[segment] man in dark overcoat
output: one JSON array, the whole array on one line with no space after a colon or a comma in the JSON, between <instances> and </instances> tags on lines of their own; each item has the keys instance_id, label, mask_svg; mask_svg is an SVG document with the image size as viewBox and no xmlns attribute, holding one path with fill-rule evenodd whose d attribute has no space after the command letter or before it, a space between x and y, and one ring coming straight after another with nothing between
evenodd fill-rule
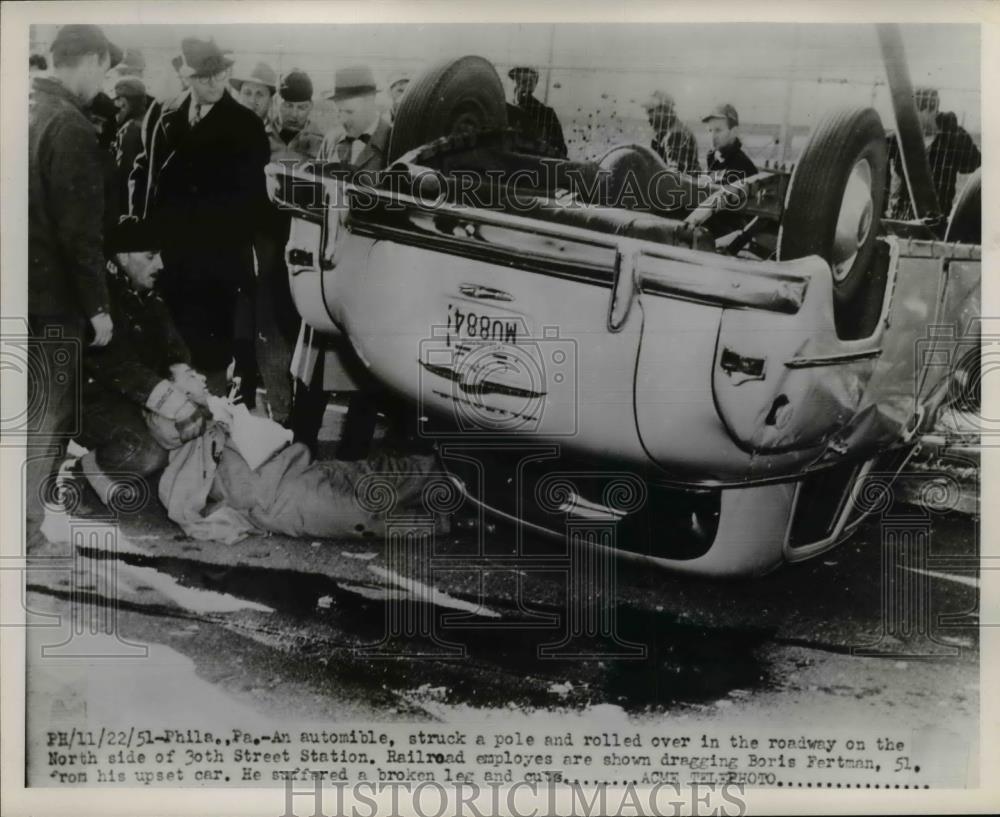
<instances>
[{"instance_id":1,"label":"man in dark overcoat","mask_svg":"<svg viewBox=\"0 0 1000 817\"><path fill-rule=\"evenodd\" d=\"M240 291L250 288L253 278L253 236L267 205L264 167L269 159L269 146L262 121L227 92L232 61L213 41L188 38L182 42L183 63L178 73L189 79L190 91L165 105L137 161L134 176L145 176L148 187L144 218L151 219L160 233L165 267L160 283L162 294L191 353L193 367L205 373L214 391L224 392L226 371L233 357L235 308Z\"/></svg>"}]
</instances>

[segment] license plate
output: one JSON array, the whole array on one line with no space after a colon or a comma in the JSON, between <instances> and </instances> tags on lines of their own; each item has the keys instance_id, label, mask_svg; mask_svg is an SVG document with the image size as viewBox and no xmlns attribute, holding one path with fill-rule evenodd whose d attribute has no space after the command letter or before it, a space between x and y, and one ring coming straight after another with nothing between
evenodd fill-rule
<instances>
[{"instance_id":1,"label":"license plate","mask_svg":"<svg viewBox=\"0 0 1000 817\"><path fill-rule=\"evenodd\" d=\"M516 315L491 313L471 308L464 304L449 302L447 306L446 327L446 334L448 345L465 341L478 341L503 344L516 345L526 338L526 326L523 318Z\"/></svg>"}]
</instances>

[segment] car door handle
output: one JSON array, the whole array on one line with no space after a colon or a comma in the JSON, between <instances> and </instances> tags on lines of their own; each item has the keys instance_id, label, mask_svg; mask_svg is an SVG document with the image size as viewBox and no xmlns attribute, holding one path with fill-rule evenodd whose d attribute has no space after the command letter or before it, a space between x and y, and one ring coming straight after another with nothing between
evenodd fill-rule
<instances>
[{"instance_id":1,"label":"car door handle","mask_svg":"<svg viewBox=\"0 0 1000 817\"><path fill-rule=\"evenodd\" d=\"M312 252L299 248L292 248L287 251L286 258L287 265L292 275L296 275L304 271L315 269L314 256Z\"/></svg>"}]
</instances>

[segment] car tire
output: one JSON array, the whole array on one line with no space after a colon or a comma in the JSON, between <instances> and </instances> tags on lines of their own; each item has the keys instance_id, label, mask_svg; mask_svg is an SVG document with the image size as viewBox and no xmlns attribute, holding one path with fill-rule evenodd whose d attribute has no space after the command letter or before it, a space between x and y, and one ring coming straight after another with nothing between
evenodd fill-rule
<instances>
[{"instance_id":1,"label":"car tire","mask_svg":"<svg viewBox=\"0 0 1000 817\"><path fill-rule=\"evenodd\" d=\"M871 332L870 321L859 321L858 315L871 313L864 305L881 291L872 269L880 216L884 209L886 196L887 150L885 131L877 111L870 108L849 108L834 112L823 119L814 131L793 173L788 190L778 243L778 258L784 261L817 254L830 264L833 275L834 316L838 333L844 339L863 337Z\"/></svg>"},{"instance_id":2,"label":"car tire","mask_svg":"<svg viewBox=\"0 0 1000 817\"><path fill-rule=\"evenodd\" d=\"M389 152L390 163L413 149L439 138L457 133L502 129L507 127L507 106L503 84L492 64L479 56L465 56L460 58L450 58L431 66L414 80L407 89L394 120Z\"/></svg>"},{"instance_id":3,"label":"car tire","mask_svg":"<svg viewBox=\"0 0 1000 817\"><path fill-rule=\"evenodd\" d=\"M973 244L981 244L982 222L981 195L981 169L977 169L968 179L956 199L950 215L944 240Z\"/></svg>"}]
</instances>

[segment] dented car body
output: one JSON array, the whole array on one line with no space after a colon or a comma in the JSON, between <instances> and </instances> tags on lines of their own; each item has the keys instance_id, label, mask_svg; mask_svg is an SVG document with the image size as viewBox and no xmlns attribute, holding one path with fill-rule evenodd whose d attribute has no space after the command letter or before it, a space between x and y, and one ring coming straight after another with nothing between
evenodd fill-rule
<instances>
[{"instance_id":1,"label":"dented car body","mask_svg":"<svg viewBox=\"0 0 1000 817\"><path fill-rule=\"evenodd\" d=\"M956 356L973 338L979 309L980 247L944 239L922 225L885 226L850 247L855 254L867 240L863 304L869 315L847 333L839 310L837 260L814 253L781 260L782 213L775 223L778 251L763 238L756 254L721 244L698 213L716 187L679 213L652 213L583 200L566 189L531 193L529 207L480 206L448 193L447 171L414 151L400 158L390 170L407 184L367 183L316 168L270 166L272 197L293 214L287 257L293 294L304 319L319 331L346 334L360 359L379 380L416 404L462 492L491 512L525 529L565 536L574 520L607 521L614 533L597 545L676 571L712 576L755 575L823 552L840 541L876 506L870 488L894 477L952 393ZM766 172L740 189L744 208L760 202L774 181ZM855 221L874 231L878 220L867 211L848 225L860 237ZM847 190L862 160L849 159Z\"/></svg>"}]
</instances>

